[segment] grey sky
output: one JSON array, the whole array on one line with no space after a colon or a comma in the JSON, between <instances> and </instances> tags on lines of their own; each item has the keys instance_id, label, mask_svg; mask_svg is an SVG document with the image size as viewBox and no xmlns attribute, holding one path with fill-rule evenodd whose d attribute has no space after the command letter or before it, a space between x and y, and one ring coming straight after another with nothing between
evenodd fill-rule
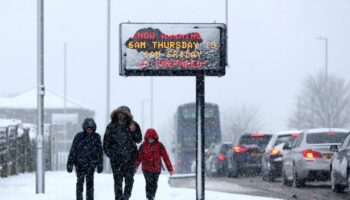
<instances>
[{"instance_id":1,"label":"grey sky","mask_svg":"<svg viewBox=\"0 0 350 200\"><path fill-rule=\"evenodd\" d=\"M223 109L244 104L251 104L259 107L267 129L272 130L285 129L288 115L293 107L294 99L300 85L300 81L308 75L324 69L324 42L314 39L319 36L329 37L329 72L350 80L350 0L229 0L229 66L226 76L221 78L206 78L206 101L217 103ZM46 0L45 5L45 78L46 87L63 95L63 43L68 42L68 96L95 109L100 133L104 130L105 119L106 53L106 1L96 0ZM118 25L122 22L225 22L225 0L178 0L174 1L164 0L132 0L122 1L112 0L111 109L123 104L129 105L137 121L140 121L141 100L149 98L149 77L131 77L125 78L118 75L119 64L118 47ZM14 94L36 86L36 0L0 0L0 70L0 95ZM155 129L159 127L172 116L179 104L195 101L195 79L191 77L159 77L154 79L155 91ZM146 127L149 127L149 102L146 106L147 112Z\"/></svg>"}]
</instances>

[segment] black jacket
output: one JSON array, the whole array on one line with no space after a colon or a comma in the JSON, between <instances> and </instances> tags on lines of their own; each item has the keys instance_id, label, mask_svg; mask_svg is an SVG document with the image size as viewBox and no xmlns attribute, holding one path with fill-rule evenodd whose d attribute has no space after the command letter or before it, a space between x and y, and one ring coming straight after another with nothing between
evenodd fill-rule
<instances>
[{"instance_id":1,"label":"black jacket","mask_svg":"<svg viewBox=\"0 0 350 200\"><path fill-rule=\"evenodd\" d=\"M111 112L111 121L108 125L106 129L103 141L103 148L106 154L111 160L113 162L121 162L136 161L137 155L137 147L136 143L140 143L142 140L142 135L140 127L137 122L133 121L133 118L130 112L121 107ZM117 118L119 112L125 113L127 117L126 124L119 124ZM133 133L129 128L130 123L135 123L136 129Z\"/></svg>"},{"instance_id":2,"label":"black jacket","mask_svg":"<svg viewBox=\"0 0 350 200\"><path fill-rule=\"evenodd\" d=\"M69 155L67 165L67 170L71 172L74 164L77 170L89 168L98 168L98 171L102 171L103 167L103 151L102 147L101 138L99 134L94 132L94 133L89 134L85 132L87 125L92 121L84 120L83 127L84 131L77 133L74 138L72 146ZM96 129L96 124L94 129Z\"/></svg>"}]
</instances>

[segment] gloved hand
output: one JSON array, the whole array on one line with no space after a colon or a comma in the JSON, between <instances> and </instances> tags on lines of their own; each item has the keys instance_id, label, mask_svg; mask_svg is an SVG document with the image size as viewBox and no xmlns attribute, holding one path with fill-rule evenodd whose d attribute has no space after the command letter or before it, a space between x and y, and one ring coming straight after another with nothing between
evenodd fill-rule
<instances>
[{"instance_id":1,"label":"gloved hand","mask_svg":"<svg viewBox=\"0 0 350 200\"><path fill-rule=\"evenodd\" d=\"M73 171L73 166L71 165L67 165L67 172L70 173Z\"/></svg>"},{"instance_id":2,"label":"gloved hand","mask_svg":"<svg viewBox=\"0 0 350 200\"><path fill-rule=\"evenodd\" d=\"M130 128L131 132L135 132L136 131L136 127L134 123L131 123L129 126L129 130Z\"/></svg>"},{"instance_id":3,"label":"gloved hand","mask_svg":"<svg viewBox=\"0 0 350 200\"><path fill-rule=\"evenodd\" d=\"M98 166L97 169L97 173L102 173L103 171L103 166Z\"/></svg>"}]
</instances>

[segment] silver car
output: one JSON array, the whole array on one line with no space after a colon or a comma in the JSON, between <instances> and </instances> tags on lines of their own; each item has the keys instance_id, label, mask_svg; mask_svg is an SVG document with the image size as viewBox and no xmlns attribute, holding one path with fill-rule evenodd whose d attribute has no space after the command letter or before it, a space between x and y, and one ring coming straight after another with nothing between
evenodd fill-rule
<instances>
[{"instance_id":1,"label":"silver car","mask_svg":"<svg viewBox=\"0 0 350 200\"><path fill-rule=\"evenodd\" d=\"M298 137L302 131L298 130L294 130L292 131L280 131L273 135L265 150L265 152L262 158L262 179L268 181L274 181L275 178L281 176L283 155L287 151L282 149L285 143L293 143Z\"/></svg>"},{"instance_id":2,"label":"silver car","mask_svg":"<svg viewBox=\"0 0 350 200\"><path fill-rule=\"evenodd\" d=\"M344 129L337 129L325 128L323 129L312 129L303 131L290 147L287 143L282 149L290 150L283 155L282 174L282 180L285 185L292 185L295 187L302 187L306 181L325 181L330 179L330 165L334 152L330 152L330 145L340 145L346 137L349 131Z\"/></svg>"}]
</instances>

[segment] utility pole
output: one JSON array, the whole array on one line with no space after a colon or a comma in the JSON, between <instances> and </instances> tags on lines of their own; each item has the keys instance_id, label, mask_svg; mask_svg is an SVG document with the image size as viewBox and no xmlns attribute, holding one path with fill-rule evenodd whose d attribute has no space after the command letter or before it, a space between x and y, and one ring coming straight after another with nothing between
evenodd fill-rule
<instances>
[{"instance_id":1,"label":"utility pole","mask_svg":"<svg viewBox=\"0 0 350 200\"><path fill-rule=\"evenodd\" d=\"M325 68L325 75L327 80L328 76L328 38L326 37L317 37L316 39L324 41L325 45L325 58L324 56L325 62L324 61Z\"/></svg>"},{"instance_id":2,"label":"utility pole","mask_svg":"<svg viewBox=\"0 0 350 200\"><path fill-rule=\"evenodd\" d=\"M64 107L63 111L66 118L67 108L67 44L65 41L64 46ZM65 120L64 119L63 130L63 139L65 146L65 151L69 151L69 147L66 142L68 137L67 121Z\"/></svg>"},{"instance_id":3,"label":"utility pole","mask_svg":"<svg viewBox=\"0 0 350 200\"><path fill-rule=\"evenodd\" d=\"M111 0L107 0L107 61L106 80L106 125L107 125L110 119L110 114L109 116L110 110L110 34L111 8Z\"/></svg>"},{"instance_id":4,"label":"utility pole","mask_svg":"<svg viewBox=\"0 0 350 200\"><path fill-rule=\"evenodd\" d=\"M107 0L107 22L106 24L107 28L106 33L107 31L107 40L106 44L107 50L106 65L106 120L106 125L109 123L110 119L110 36L111 12L111 0ZM104 154L104 164L105 172L110 173L111 171L110 165L109 164L108 159Z\"/></svg>"},{"instance_id":5,"label":"utility pole","mask_svg":"<svg viewBox=\"0 0 350 200\"><path fill-rule=\"evenodd\" d=\"M44 149L44 138L43 134L44 128L44 97L45 93L44 78L44 0L38 0L37 3L37 117L38 115L37 122L37 139L36 137L37 146L36 151L37 149L36 172L36 192L37 194L41 193L45 193L45 172L44 161L45 159L43 151Z\"/></svg>"},{"instance_id":6,"label":"utility pole","mask_svg":"<svg viewBox=\"0 0 350 200\"><path fill-rule=\"evenodd\" d=\"M151 117L151 128L154 128L154 117L153 119L154 113L154 82L153 77L151 77L150 90L150 94L151 98L150 96L151 106L150 105L151 109L151 113L150 111Z\"/></svg>"},{"instance_id":7,"label":"utility pole","mask_svg":"<svg viewBox=\"0 0 350 200\"><path fill-rule=\"evenodd\" d=\"M67 107L67 44L65 41L64 46L64 113L68 112L66 111Z\"/></svg>"},{"instance_id":8,"label":"utility pole","mask_svg":"<svg viewBox=\"0 0 350 200\"><path fill-rule=\"evenodd\" d=\"M300 97L298 97L297 100L297 129L300 130L301 128L300 119L301 115L300 117L300 112L301 108L300 110L301 105L300 101Z\"/></svg>"},{"instance_id":9,"label":"utility pole","mask_svg":"<svg viewBox=\"0 0 350 200\"><path fill-rule=\"evenodd\" d=\"M145 123L144 108L144 104L148 101L150 100L148 99L143 99L141 102L141 130L145 130Z\"/></svg>"},{"instance_id":10,"label":"utility pole","mask_svg":"<svg viewBox=\"0 0 350 200\"><path fill-rule=\"evenodd\" d=\"M324 61L325 69L325 84L326 94L325 98L326 110L326 123L325 125L327 128L331 126L330 121L329 104L329 99L330 91L329 93L330 87L329 89L328 74L328 38L326 37L317 37L316 39L324 41L325 45L325 57L324 55L325 63Z\"/></svg>"}]
</instances>

